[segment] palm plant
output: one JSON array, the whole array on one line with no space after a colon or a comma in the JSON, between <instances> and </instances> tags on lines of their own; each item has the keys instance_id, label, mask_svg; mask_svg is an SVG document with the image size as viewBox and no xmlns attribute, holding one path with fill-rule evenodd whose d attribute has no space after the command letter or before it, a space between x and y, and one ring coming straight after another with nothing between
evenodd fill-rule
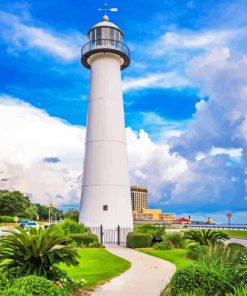
<instances>
[{"instance_id":1,"label":"palm plant","mask_svg":"<svg viewBox=\"0 0 247 296\"><path fill-rule=\"evenodd\" d=\"M12 273L16 276L21 276L31 274L35 274L49 277L52 265L62 262L68 265L77 265L78 263L77 259L78 255L76 251L69 246L61 245L70 240L56 229L52 227L45 230L32 228L26 231L18 227L17 229L8 231L10 235L0 241L0 256L1 268L6 271Z\"/></svg>"},{"instance_id":2,"label":"palm plant","mask_svg":"<svg viewBox=\"0 0 247 296\"><path fill-rule=\"evenodd\" d=\"M197 231L189 231L184 234L184 238L190 241L195 242L201 245L211 245L221 241L229 239L229 236L226 234L220 231L215 231L211 229L205 229L207 230Z\"/></svg>"}]
</instances>

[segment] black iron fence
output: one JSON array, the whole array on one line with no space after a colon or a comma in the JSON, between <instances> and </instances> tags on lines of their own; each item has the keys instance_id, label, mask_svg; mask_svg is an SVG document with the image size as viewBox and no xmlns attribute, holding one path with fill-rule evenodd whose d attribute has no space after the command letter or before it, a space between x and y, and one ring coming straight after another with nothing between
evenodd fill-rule
<instances>
[{"instance_id":1,"label":"black iron fence","mask_svg":"<svg viewBox=\"0 0 247 296\"><path fill-rule=\"evenodd\" d=\"M110 244L125 245L126 243L127 236L129 232L133 231L133 229L132 228L120 227L119 224L116 228L110 229L108 229L104 228L102 225L98 227L90 227L90 231L98 236L99 240L102 244Z\"/></svg>"}]
</instances>

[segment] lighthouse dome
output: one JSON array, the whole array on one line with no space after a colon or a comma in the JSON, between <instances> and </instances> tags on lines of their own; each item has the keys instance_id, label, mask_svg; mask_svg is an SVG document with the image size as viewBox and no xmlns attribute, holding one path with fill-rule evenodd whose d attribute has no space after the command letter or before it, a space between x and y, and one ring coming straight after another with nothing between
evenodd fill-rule
<instances>
[{"instance_id":1,"label":"lighthouse dome","mask_svg":"<svg viewBox=\"0 0 247 296\"><path fill-rule=\"evenodd\" d=\"M130 61L130 56L129 58L130 53L128 47L123 43L124 35L120 28L113 23L109 21L108 15L103 16L103 21L99 22L88 31L87 36L88 42L83 46L82 51L82 55L81 62L85 67L90 68L90 60L89 62L91 56L97 53L113 53L120 56L122 60L121 69L125 68L129 65Z\"/></svg>"}]
</instances>

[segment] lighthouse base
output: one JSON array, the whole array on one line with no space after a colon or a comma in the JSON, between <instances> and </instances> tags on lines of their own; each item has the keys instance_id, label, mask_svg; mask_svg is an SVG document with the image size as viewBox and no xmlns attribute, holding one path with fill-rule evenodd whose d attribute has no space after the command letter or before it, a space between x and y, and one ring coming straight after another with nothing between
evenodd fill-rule
<instances>
[{"instance_id":1,"label":"lighthouse base","mask_svg":"<svg viewBox=\"0 0 247 296\"><path fill-rule=\"evenodd\" d=\"M98 227L101 225L106 229L115 229L118 225L123 228L133 228L133 222L130 203L130 189L129 186L93 185L88 186L83 186L82 189L81 210L80 215L80 222L84 224L88 227ZM127 200L126 196L129 197Z\"/></svg>"}]
</instances>

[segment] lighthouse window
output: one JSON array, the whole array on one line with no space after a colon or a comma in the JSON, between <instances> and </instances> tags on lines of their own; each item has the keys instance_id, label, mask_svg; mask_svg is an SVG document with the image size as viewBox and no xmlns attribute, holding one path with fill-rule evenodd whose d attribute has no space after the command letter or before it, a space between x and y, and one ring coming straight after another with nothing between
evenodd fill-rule
<instances>
[{"instance_id":1,"label":"lighthouse window","mask_svg":"<svg viewBox=\"0 0 247 296\"><path fill-rule=\"evenodd\" d=\"M103 205L103 211L107 211L108 209L108 205Z\"/></svg>"},{"instance_id":2,"label":"lighthouse window","mask_svg":"<svg viewBox=\"0 0 247 296\"><path fill-rule=\"evenodd\" d=\"M101 28L97 28L96 31L96 40L101 39L103 38L100 36L102 36L102 32Z\"/></svg>"},{"instance_id":3,"label":"lighthouse window","mask_svg":"<svg viewBox=\"0 0 247 296\"><path fill-rule=\"evenodd\" d=\"M110 34L109 38L110 40L114 40L114 29L110 29L110 33L109 36Z\"/></svg>"}]
</instances>

